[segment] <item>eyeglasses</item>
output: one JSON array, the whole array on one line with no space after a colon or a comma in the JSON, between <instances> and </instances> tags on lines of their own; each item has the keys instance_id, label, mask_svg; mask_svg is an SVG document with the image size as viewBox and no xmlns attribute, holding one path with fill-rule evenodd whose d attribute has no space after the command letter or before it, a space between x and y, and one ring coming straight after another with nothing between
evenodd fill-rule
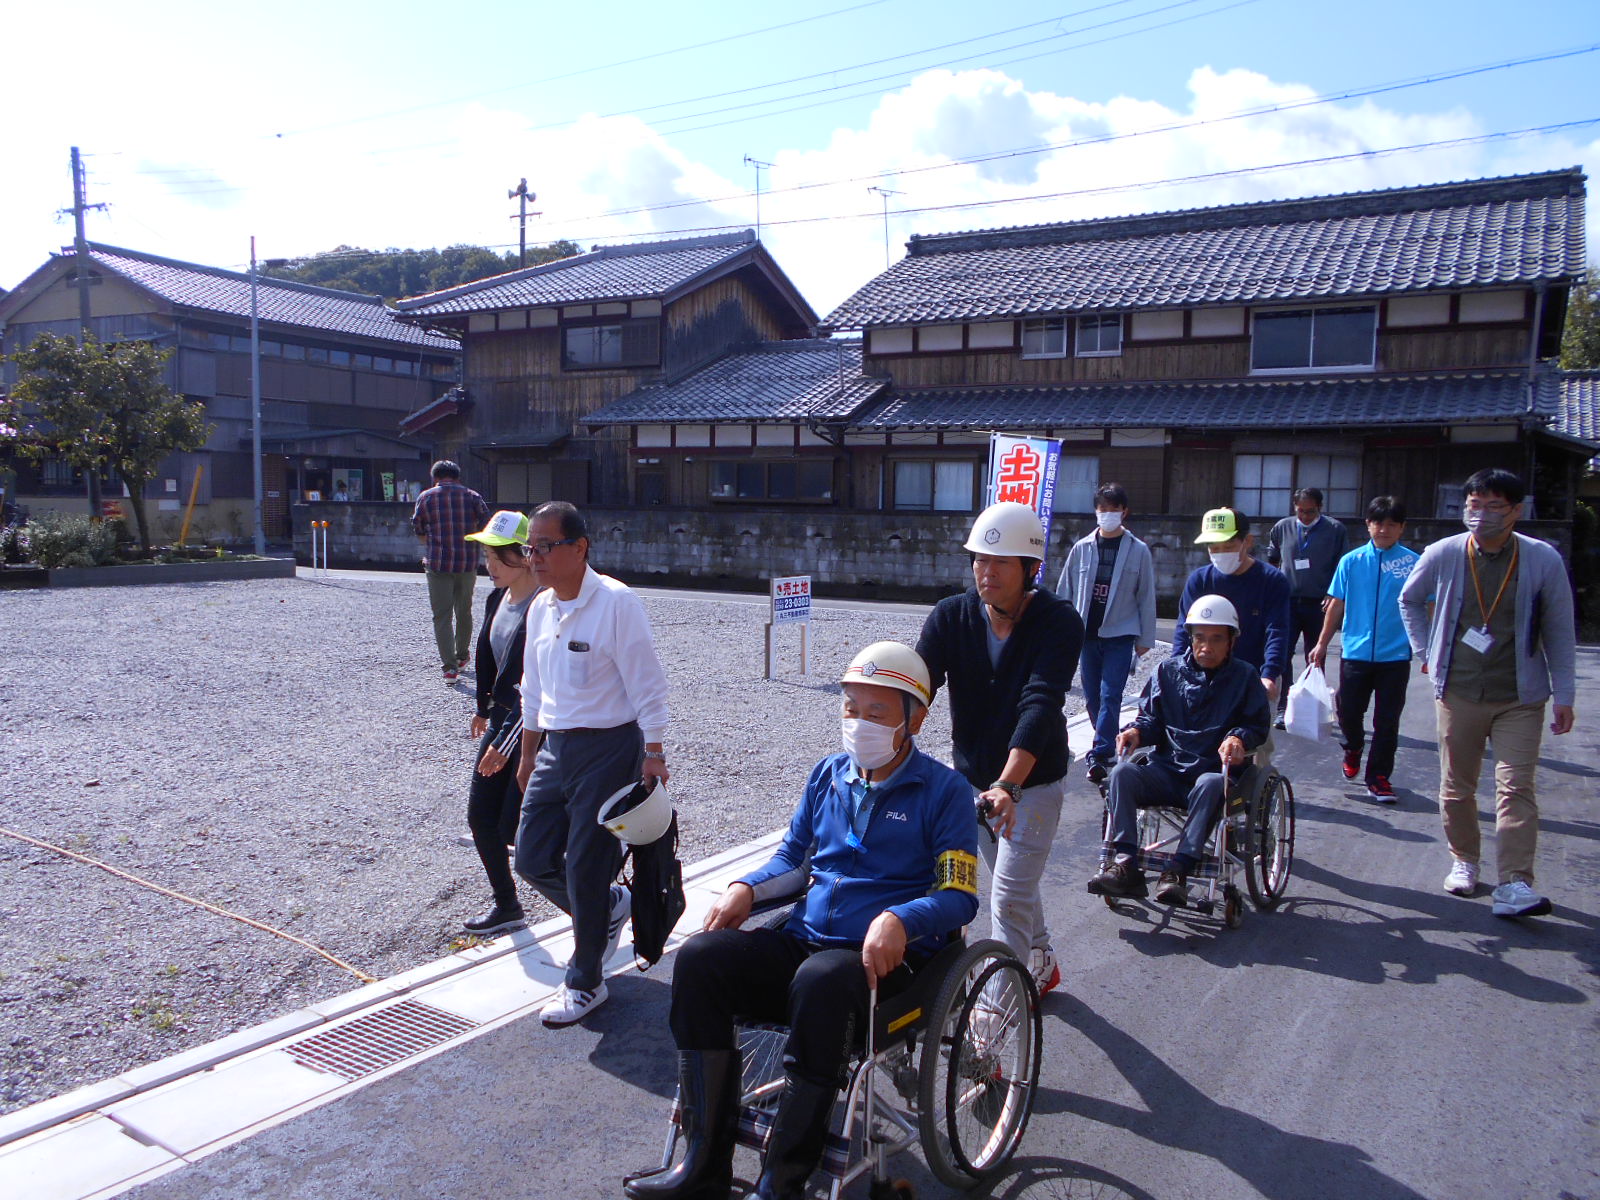
<instances>
[{"instance_id":1,"label":"eyeglasses","mask_svg":"<svg viewBox=\"0 0 1600 1200\"><path fill-rule=\"evenodd\" d=\"M528 547L531 553L542 557L547 556L557 547L575 544L579 539L574 537L553 541L544 540L530 543Z\"/></svg>"},{"instance_id":2,"label":"eyeglasses","mask_svg":"<svg viewBox=\"0 0 1600 1200\"><path fill-rule=\"evenodd\" d=\"M1496 514L1503 514L1509 512L1513 506L1503 502L1484 503L1469 499L1465 504L1465 510L1472 512L1484 512Z\"/></svg>"}]
</instances>

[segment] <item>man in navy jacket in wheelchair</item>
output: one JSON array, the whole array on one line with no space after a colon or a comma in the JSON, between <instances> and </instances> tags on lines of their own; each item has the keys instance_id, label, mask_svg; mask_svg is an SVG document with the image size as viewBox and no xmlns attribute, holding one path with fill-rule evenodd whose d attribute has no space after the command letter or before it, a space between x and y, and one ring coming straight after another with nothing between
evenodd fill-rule
<instances>
[{"instance_id":1,"label":"man in navy jacket in wheelchair","mask_svg":"<svg viewBox=\"0 0 1600 1200\"><path fill-rule=\"evenodd\" d=\"M1115 857L1088 885L1090 893L1118 897L1146 895L1145 877L1137 865L1139 808L1155 805L1185 806L1187 815L1171 868L1161 875L1155 896L1160 903L1181 906L1187 902L1187 876L1203 855L1206 838L1224 803L1224 777L1216 768L1221 762L1236 770L1266 740L1272 720L1271 701L1257 679L1257 667L1231 655L1239 630L1239 618L1233 604L1220 594L1198 597L1186 616L1191 639L1187 651L1162 663L1153 677L1134 722L1117 736L1119 756L1146 745L1156 749L1145 761L1122 763L1110 774L1107 785L1108 820L1107 845Z\"/></svg>"},{"instance_id":2,"label":"man in navy jacket in wheelchair","mask_svg":"<svg viewBox=\"0 0 1600 1200\"><path fill-rule=\"evenodd\" d=\"M961 776L914 747L931 698L930 674L918 654L902 644L880 641L860 651L842 677L842 752L828 756L814 767L783 842L769 863L731 884L708 915L704 929L678 950L669 1018L679 1053L679 1092L686 1155L673 1166L628 1177L623 1190L635 1200L726 1200L730 1186L742 1073L734 1017L786 1024L785 1085L755 1192L763 1200L799 1200L821 1154L851 1049L864 1043L871 981L883 998L904 990L916 969L977 915L977 828L969 786ZM805 892L782 927L741 929L756 902L797 893Z\"/></svg>"}]
</instances>

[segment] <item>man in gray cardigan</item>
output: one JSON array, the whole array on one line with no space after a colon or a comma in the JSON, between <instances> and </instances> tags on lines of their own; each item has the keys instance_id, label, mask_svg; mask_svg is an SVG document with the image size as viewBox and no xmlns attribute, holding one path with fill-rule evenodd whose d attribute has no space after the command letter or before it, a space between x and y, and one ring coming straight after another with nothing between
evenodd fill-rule
<instances>
[{"instance_id":1,"label":"man in gray cardigan","mask_svg":"<svg viewBox=\"0 0 1600 1200\"><path fill-rule=\"evenodd\" d=\"M1575 625L1571 587L1561 555L1551 546L1513 531L1524 510L1525 485L1512 472L1489 468L1472 475L1464 486L1463 521L1469 531L1427 547L1402 590L1400 604L1409 640L1434 682L1441 763L1440 808L1453 863L1444 890L1468 897L1475 892L1479 875L1480 835L1476 795L1486 743L1491 740L1496 758L1496 836L1499 885L1493 891L1493 915L1515 917L1548 914L1552 904L1533 889L1537 822L1535 778L1546 701L1554 698L1551 733L1562 735L1574 727Z\"/></svg>"},{"instance_id":2,"label":"man in gray cardigan","mask_svg":"<svg viewBox=\"0 0 1600 1200\"><path fill-rule=\"evenodd\" d=\"M1142 656L1154 645L1156 615L1153 558L1147 545L1125 529L1130 500L1121 484L1104 483L1095 491L1094 502L1097 529L1072 545L1055 592L1069 600L1085 622L1085 638L1078 668L1095 737L1087 757L1087 777L1097 784L1105 779L1112 764L1125 686L1135 654Z\"/></svg>"}]
</instances>

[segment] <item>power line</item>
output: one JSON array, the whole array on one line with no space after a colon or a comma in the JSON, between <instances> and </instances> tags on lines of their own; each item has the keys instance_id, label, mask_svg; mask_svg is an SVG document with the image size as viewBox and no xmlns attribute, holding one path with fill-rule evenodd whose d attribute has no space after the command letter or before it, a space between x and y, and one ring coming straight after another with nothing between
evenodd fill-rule
<instances>
[{"instance_id":1,"label":"power line","mask_svg":"<svg viewBox=\"0 0 1600 1200\"><path fill-rule=\"evenodd\" d=\"M866 2L782 23L686 45L653 52L623 60L581 68L555 75L543 77L500 88L347 119L269 135L275 139L334 129L476 100L585 75L637 64L781 30L877 6L887 0L866 0Z\"/></svg>"},{"instance_id":2,"label":"power line","mask_svg":"<svg viewBox=\"0 0 1600 1200\"><path fill-rule=\"evenodd\" d=\"M1516 130L1375 149L1176 177L990 200L912 207L900 210L900 216L970 210L1183 185L1388 156L1552 134L1600 124L1600 116ZM667 238L735 230L745 227L737 224L694 227L670 231L608 235L574 235L572 240L600 242L621 240L638 241L653 237ZM881 219L880 211L861 212L765 221L767 227L815 224L841 220Z\"/></svg>"},{"instance_id":3,"label":"power line","mask_svg":"<svg viewBox=\"0 0 1600 1200\"><path fill-rule=\"evenodd\" d=\"M1600 43L1537 55L1328 93L1302 99L1129 131L985 153L917 167L895 167L869 173L765 189L769 196L924 173L1114 142L1208 126L1360 98L1469 77L1492 71L1542 63L1600 51ZM748 191L735 194L630 207L550 223L556 226L594 219L650 213L700 205L725 203L748 198Z\"/></svg>"}]
</instances>

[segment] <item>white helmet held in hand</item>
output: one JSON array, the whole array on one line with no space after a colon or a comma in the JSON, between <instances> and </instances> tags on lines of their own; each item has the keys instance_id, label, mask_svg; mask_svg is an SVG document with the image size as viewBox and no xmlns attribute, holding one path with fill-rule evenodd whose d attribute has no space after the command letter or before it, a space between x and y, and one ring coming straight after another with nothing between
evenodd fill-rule
<instances>
[{"instance_id":1,"label":"white helmet held in hand","mask_svg":"<svg viewBox=\"0 0 1600 1200\"><path fill-rule=\"evenodd\" d=\"M991 505L980 513L963 548L970 552L998 556L1013 556L1041 560L1046 558L1046 537L1043 523L1037 513L1028 505L1008 501Z\"/></svg>"},{"instance_id":2,"label":"white helmet held in hand","mask_svg":"<svg viewBox=\"0 0 1600 1200\"><path fill-rule=\"evenodd\" d=\"M614 793L600 806L596 821L623 842L632 845L645 845L655 842L667 832L673 816L673 808L667 797L665 784L658 777L645 782L633 782Z\"/></svg>"},{"instance_id":3,"label":"white helmet held in hand","mask_svg":"<svg viewBox=\"0 0 1600 1200\"><path fill-rule=\"evenodd\" d=\"M932 691L930 674L922 658L910 647L894 641L881 641L869 645L855 656L841 678L840 683L863 683L892 688L908 694L925 706L931 705Z\"/></svg>"},{"instance_id":4,"label":"white helmet held in hand","mask_svg":"<svg viewBox=\"0 0 1600 1200\"><path fill-rule=\"evenodd\" d=\"M1207 594L1196 599L1190 607L1184 622L1186 626L1199 625L1214 625L1230 627L1237 633L1240 629L1239 618L1234 604L1225 597L1217 594Z\"/></svg>"}]
</instances>

